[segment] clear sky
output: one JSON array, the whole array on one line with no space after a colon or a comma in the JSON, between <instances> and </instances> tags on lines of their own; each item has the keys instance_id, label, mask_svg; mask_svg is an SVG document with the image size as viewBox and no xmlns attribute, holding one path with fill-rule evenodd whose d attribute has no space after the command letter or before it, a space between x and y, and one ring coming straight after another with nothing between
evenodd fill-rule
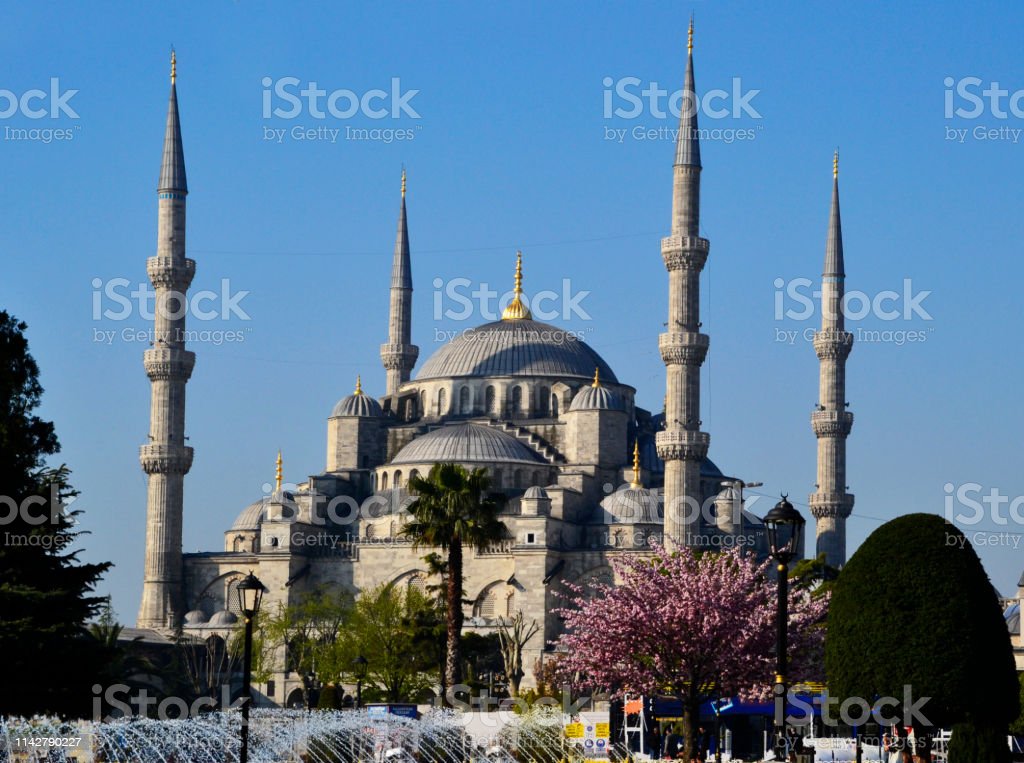
<instances>
[{"instance_id":1,"label":"clear sky","mask_svg":"<svg viewBox=\"0 0 1024 763\"><path fill-rule=\"evenodd\" d=\"M198 263L192 292L228 290L244 317L219 300L201 306L226 313L189 326L206 333L188 389L188 435L197 455L186 483L184 549L218 550L237 511L263 494L281 447L288 482L324 468L327 414L360 372L369 393L384 392L378 349L386 334L387 297L401 167L406 165L414 279L414 337L424 361L438 345L435 329L462 329L485 319L434 319L435 280L510 289L516 248L523 249L526 292L567 287L587 313L550 321L580 331L649 409L660 410L665 377L656 342L666 314L667 282L658 242L669 229L673 118L645 101L636 117L609 115L652 83L671 92L682 86L689 7L677 4L277 4L246 2L11 5L4 10L0 75L0 211L5 255L0 304L26 322L45 390L43 414L55 421L84 511L84 559L116 562L103 584L123 621L134 622L141 588L146 486L137 455L148 431L149 385L140 360L147 344L126 335L147 325L135 307L124 321L102 315L122 309L104 290L125 294L145 279L156 236L156 184L167 103L169 47L177 47L179 96L189 183L188 252ZM1020 224L1024 102L1009 97L1024 86L1020 38L1024 7L1007 4L968 9L958 4L696 4L697 91L729 93L704 105L702 232L712 243L702 282L702 318L712 346L704 371L703 422L712 437L711 456L726 473L766 483L759 493L787 492L803 511L815 481L815 444L808 418L817 399L818 361L803 332L817 324L786 291L821 275L834 150L838 145L848 286L898 316L868 315L850 326L860 333L848 364L848 399L856 418L849 444L849 486L857 501L848 529L850 552L882 522L904 512L944 512L946 492L1024 497L1021 463ZM963 522L999 591L1011 594L1024 565L1024 508L1002 526L989 510L977 523ZM344 115L348 93L335 94L336 116L304 103L294 119L263 112L291 105L272 91L289 76L327 91L389 92L366 104L397 116ZM979 108L953 91L969 77L968 97L997 82L1009 95ZM48 97L10 105L37 87ZM955 500L953 512L972 517L970 504ZM946 116L947 97L968 116ZM296 127L313 130L313 139L296 140ZM911 564L913 548L893 548Z\"/></svg>"}]
</instances>

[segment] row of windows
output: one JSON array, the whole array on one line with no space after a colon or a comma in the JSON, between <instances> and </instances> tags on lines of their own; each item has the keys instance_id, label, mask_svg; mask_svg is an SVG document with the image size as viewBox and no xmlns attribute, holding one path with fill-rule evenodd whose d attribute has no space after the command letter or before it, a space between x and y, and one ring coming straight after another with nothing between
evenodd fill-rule
<instances>
[{"instance_id":1,"label":"row of windows","mask_svg":"<svg viewBox=\"0 0 1024 763\"><path fill-rule=\"evenodd\" d=\"M437 390L432 411L428 405L426 390L420 390L419 401L420 411L439 416L450 414L461 415L493 414L500 415L504 412L497 398L497 388L493 385L488 385L483 391L483 404L478 400L474 402L472 388L468 385L462 385L459 389L453 406L449 411L448 390L444 388ZM546 386L541 386L537 393L537 404L534 414L543 417L559 415L559 397ZM524 390L529 391L527 385L515 385L509 388L506 401L509 411L513 414L527 413L529 409L524 404Z\"/></svg>"},{"instance_id":2,"label":"row of windows","mask_svg":"<svg viewBox=\"0 0 1024 763\"><path fill-rule=\"evenodd\" d=\"M532 486L545 486L549 482L546 471L539 469L533 470L519 468L506 473L501 469L489 469L492 488L499 489L525 489ZM388 471L382 471L374 475L374 487L376 491L384 491L391 487L398 488L406 486L405 477L402 470L398 469L392 472L390 477ZM409 480L420 475L418 469L412 469L409 475Z\"/></svg>"}]
</instances>

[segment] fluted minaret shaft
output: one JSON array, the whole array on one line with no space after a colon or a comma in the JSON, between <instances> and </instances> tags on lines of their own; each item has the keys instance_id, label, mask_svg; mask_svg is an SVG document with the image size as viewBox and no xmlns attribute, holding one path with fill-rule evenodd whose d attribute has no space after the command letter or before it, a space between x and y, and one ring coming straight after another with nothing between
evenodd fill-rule
<instances>
[{"instance_id":1,"label":"fluted minaret shaft","mask_svg":"<svg viewBox=\"0 0 1024 763\"><path fill-rule=\"evenodd\" d=\"M185 310L187 290L194 276L195 262L185 256L185 234L187 185L176 94L174 62L172 57L172 77L162 164L158 187L158 237L156 255L147 259L147 272L155 291L153 347L144 352L144 365L151 384L150 440L140 448L140 464L148 476L146 544L143 593L137 624L146 628L173 628L179 623L183 612L182 589L182 527L184 475L189 471L193 456L193 449L185 445L185 390L195 362L195 354L185 349Z\"/></svg>"},{"instance_id":2,"label":"fluted minaret shaft","mask_svg":"<svg viewBox=\"0 0 1024 763\"><path fill-rule=\"evenodd\" d=\"M401 201L393 263L390 292L388 342L381 346L381 358L386 371L386 395L391 396L396 394L401 384L408 381L418 356L419 348L411 343L412 277L405 195L406 191L406 176L403 170Z\"/></svg>"},{"instance_id":3,"label":"fluted minaret shaft","mask_svg":"<svg viewBox=\"0 0 1024 763\"><path fill-rule=\"evenodd\" d=\"M700 184L701 164L692 47L693 26L691 20L689 49L674 167L671 235L662 240L662 256L669 275L669 309L667 331L659 336L659 346L666 370L665 428L656 438L658 453L665 463L665 506L666 542L671 545L694 545L699 528L701 500L700 467L708 452L709 436L700 430L700 371L709 346L709 336L701 333L699 279L709 253L709 241L699 236Z\"/></svg>"},{"instance_id":4,"label":"fluted minaret shaft","mask_svg":"<svg viewBox=\"0 0 1024 763\"><path fill-rule=\"evenodd\" d=\"M822 319L821 330L815 333L814 345L820 364L818 409L812 413L812 427L817 439L817 491L808 498L812 513L816 519L817 554L825 554L826 563L840 568L846 562L846 539L845 524L854 504L854 496L846 492L846 440L852 428L853 414L847 410L845 368L846 361L852 348L853 335L845 329L842 307L845 277L838 182L838 155L833 164L834 179L821 294Z\"/></svg>"}]
</instances>

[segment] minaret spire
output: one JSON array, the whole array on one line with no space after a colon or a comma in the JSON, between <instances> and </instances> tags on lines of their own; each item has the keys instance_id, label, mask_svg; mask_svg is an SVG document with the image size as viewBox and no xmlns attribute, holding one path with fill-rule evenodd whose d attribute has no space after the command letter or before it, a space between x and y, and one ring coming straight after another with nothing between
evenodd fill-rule
<instances>
[{"instance_id":1,"label":"minaret spire","mask_svg":"<svg viewBox=\"0 0 1024 763\"><path fill-rule=\"evenodd\" d=\"M145 628L171 629L177 626L183 613L182 588L182 528L184 475L190 470L194 450L185 444L185 389L195 362L195 354L185 349L185 314L180 308L195 271L195 262L185 256L186 203L187 187L176 90L176 56L172 49L170 94L158 189L158 238L155 256L147 259L147 273L155 289L154 336L152 347L144 352L144 365L151 384L151 402L149 442L140 448L141 465L148 477L146 542L143 592L137 626Z\"/></svg>"},{"instance_id":2,"label":"minaret spire","mask_svg":"<svg viewBox=\"0 0 1024 763\"><path fill-rule=\"evenodd\" d=\"M638 488L642 487L641 476L640 458L639 453L638 439L634 441L633 458L633 462L632 466L633 472L633 476L630 485L633 488Z\"/></svg>"},{"instance_id":3,"label":"minaret spire","mask_svg":"<svg viewBox=\"0 0 1024 763\"><path fill-rule=\"evenodd\" d=\"M853 335L845 329L842 305L845 291L845 278L838 181L838 150L833 156L833 186L821 294L822 317L821 330L815 333L814 347L819 360L819 403L811 418L812 427L818 442L817 473L817 492L810 495L809 504L816 520L817 554L824 553L828 564L840 568L846 561L845 521L852 511L855 496L846 492L846 440L852 428L853 414L847 410L845 368L846 361L852 348Z\"/></svg>"},{"instance_id":4,"label":"minaret spire","mask_svg":"<svg viewBox=\"0 0 1024 763\"><path fill-rule=\"evenodd\" d=\"M666 367L665 429L656 435L657 452L665 463L665 528L667 545L694 545L699 528L700 507L704 499L700 481L700 468L709 448L709 435L700 430L700 370L709 346L708 335L701 333L699 279L709 253L709 241L699 236L701 162L693 56L693 26L691 17L683 98L674 161L671 235L662 240L662 257L669 275L669 312L666 332L659 336L659 348Z\"/></svg>"},{"instance_id":5,"label":"minaret spire","mask_svg":"<svg viewBox=\"0 0 1024 763\"><path fill-rule=\"evenodd\" d=\"M401 200L393 262L390 291L388 341L381 346L381 358L386 371L386 394L393 398L398 392L400 386L409 380L420 350L411 341L411 307L413 286L406 206L406 172L403 166L401 185Z\"/></svg>"}]
</instances>

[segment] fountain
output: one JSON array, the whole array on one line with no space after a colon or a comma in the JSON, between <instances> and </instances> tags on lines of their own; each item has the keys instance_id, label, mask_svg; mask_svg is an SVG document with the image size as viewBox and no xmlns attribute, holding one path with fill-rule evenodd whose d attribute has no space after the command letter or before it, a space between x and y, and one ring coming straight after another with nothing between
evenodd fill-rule
<instances>
[{"instance_id":1,"label":"fountain","mask_svg":"<svg viewBox=\"0 0 1024 763\"><path fill-rule=\"evenodd\" d=\"M418 720L393 716L372 716L366 711L318 711L254 709L250 718L249 759L253 763L556 763L581 757L566 747L562 732L562 713L552 709L537 709L520 716L513 716L488 739L475 739L466 733L464 716L448 711L431 711ZM212 712L186 719L158 720L137 717L107 721L64 721L47 717L0 719L0 763L231 763L238 760L241 716L237 709L225 712Z\"/></svg>"}]
</instances>

